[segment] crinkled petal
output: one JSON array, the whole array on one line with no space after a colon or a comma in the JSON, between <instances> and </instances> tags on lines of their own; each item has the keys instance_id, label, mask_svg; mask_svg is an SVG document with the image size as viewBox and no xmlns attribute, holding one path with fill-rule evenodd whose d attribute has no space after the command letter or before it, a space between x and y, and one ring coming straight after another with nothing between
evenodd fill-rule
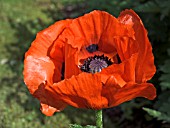
<instances>
[{"instance_id":1,"label":"crinkled petal","mask_svg":"<svg viewBox=\"0 0 170 128\"><path fill-rule=\"evenodd\" d=\"M76 57L77 53L77 49L72 47L70 44L65 44L65 78L67 79L73 76L74 75L79 75L77 74L81 73L81 71L78 66L75 62L77 58Z\"/></svg>"},{"instance_id":2,"label":"crinkled petal","mask_svg":"<svg viewBox=\"0 0 170 128\"><path fill-rule=\"evenodd\" d=\"M125 83L130 82L134 82L135 80L135 68L138 55L138 53L136 53L134 54L128 59L119 64L114 64L108 67L103 69L101 72L101 74L104 74L109 76L112 75L116 78L117 84L118 82L121 87L125 85Z\"/></svg>"},{"instance_id":3,"label":"crinkled petal","mask_svg":"<svg viewBox=\"0 0 170 128\"><path fill-rule=\"evenodd\" d=\"M54 84L52 83L61 80L61 72L62 64L64 60L63 54L61 51L61 46L64 44L58 44L61 42L56 42L56 41L65 28L71 21L72 20L64 20L66 21L61 21L57 22L46 29L42 31L37 34L36 38L31 45L31 46L25 55L24 66L24 72L23 70L24 77L24 81L28 88L31 94L34 94L39 89L40 85ZM35 97L37 98L45 104L47 104L50 97L46 97L45 94L41 94L45 97L41 98L40 94L46 92L42 91L44 92L38 93L36 93ZM54 42L58 52L57 57L56 59L52 59L50 56L50 52L51 48L54 44Z\"/></svg>"},{"instance_id":4,"label":"crinkled petal","mask_svg":"<svg viewBox=\"0 0 170 128\"><path fill-rule=\"evenodd\" d=\"M68 25L69 24L71 23L71 20L61 20L63 21L59 21L45 29L39 32L38 33L35 40L32 42L31 46L27 52L26 51L26 56L29 55L33 55L38 57L41 56L47 56L49 54L49 50L51 50L51 47L54 45L54 41L58 39L59 36ZM57 45L59 45L58 43Z\"/></svg>"},{"instance_id":5,"label":"crinkled petal","mask_svg":"<svg viewBox=\"0 0 170 128\"><path fill-rule=\"evenodd\" d=\"M55 67L52 61L47 57L42 57L36 58L33 56L28 56L30 55L26 56L25 60L24 61L24 81L28 88L31 94L33 94L38 88L40 84L46 84L46 82L47 80L49 84L52 84L53 82L53 78L52 80L53 76Z\"/></svg>"},{"instance_id":6,"label":"crinkled petal","mask_svg":"<svg viewBox=\"0 0 170 128\"><path fill-rule=\"evenodd\" d=\"M56 108L50 106L46 104L41 103L41 109L42 113L48 116L51 116L57 111Z\"/></svg>"},{"instance_id":7,"label":"crinkled petal","mask_svg":"<svg viewBox=\"0 0 170 128\"><path fill-rule=\"evenodd\" d=\"M64 109L67 105L66 103L60 100L56 100L56 98L55 98L56 96L54 96L48 93L49 92L45 90L45 87L47 87L50 85L41 84L41 86L40 84L38 88L33 94L33 96L39 99L41 104L41 109L42 113L43 113L48 116L52 116L55 112L59 112Z\"/></svg>"},{"instance_id":8,"label":"crinkled petal","mask_svg":"<svg viewBox=\"0 0 170 128\"><path fill-rule=\"evenodd\" d=\"M136 82L141 83L141 82L145 82L150 79L152 78L152 77L155 73L156 69L154 63L154 57L152 53L152 49L151 45L147 36L147 32L141 20L137 14L132 10L126 10L122 12L118 18L119 21L124 24L131 25L132 25L133 28L135 33L135 42L138 46L138 53L139 53L137 62L136 67ZM136 45L133 45L133 48L129 49L126 54L126 50L123 54L124 54L125 57L128 53L129 52L131 52L131 49L133 50L136 48ZM125 46L121 46L121 49L125 48L123 47ZM123 59L123 56L122 57Z\"/></svg>"},{"instance_id":9,"label":"crinkled petal","mask_svg":"<svg viewBox=\"0 0 170 128\"><path fill-rule=\"evenodd\" d=\"M83 53L85 57L88 54L86 49L89 45L94 44L98 44L99 48L99 51L105 52L107 54L112 54L114 55L116 51L114 44L114 40L113 37L116 36L127 36L132 38L134 37L134 33L133 28L129 25L125 25L121 23L114 17L106 12L102 11L96 11L95 9L95 11L75 19L74 18L72 22L69 26L65 31L64 33L66 38L67 38L67 43L71 45L72 47L77 48L77 49L79 52L79 59L83 59L81 58Z\"/></svg>"},{"instance_id":10,"label":"crinkled petal","mask_svg":"<svg viewBox=\"0 0 170 128\"><path fill-rule=\"evenodd\" d=\"M107 80L112 82L108 82L107 82L105 86L103 88L102 92L102 96L106 97L108 101L108 107L111 107L116 106L122 103L133 99L137 97L142 97L146 98L150 100L153 100L156 96L156 90L154 86L152 84L148 83L137 84L133 83L129 83L124 86L121 88L115 85L115 82L113 82L115 80ZM112 77L111 79L113 79Z\"/></svg>"},{"instance_id":11,"label":"crinkled petal","mask_svg":"<svg viewBox=\"0 0 170 128\"><path fill-rule=\"evenodd\" d=\"M114 37L114 42L118 55L120 58L120 59L122 62L125 61L131 57L131 56L139 51L139 47L138 44L134 41L135 40L131 38L126 36L121 36L123 37L117 36L119 37Z\"/></svg>"},{"instance_id":12,"label":"crinkled petal","mask_svg":"<svg viewBox=\"0 0 170 128\"><path fill-rule=\"evenodd\" d=\"M152 77L155 72L155 68L153 60L152 49L148 39L146 31L139 17L131 10L127 10L122 12L118 19L103 11L94 11L81 17L71 20L66 20L57 22L48 28L38 33L36 38L28 51L25 55L24 66L24 80L30 91L33 96L39 99L41 104L41 111L48 116L52 116L54 112L58 112L64 109L68 105L80 108L100 109L115 106L137 97L144 97L150 99L154 99L156 95L156 91L153 85L145 82ZM121 63L116 63L104 69L99 73L93 74L82 72L81 71L78 66L81 59L84 59L95 54L103 54L115 57L117 53L121 59ZM92 53L86 53L88 52L86 48L92 44L96 44L99 46L99 50ZM65 79L61 81L61 73L63 65L65 69Z\"/></svg>"},{"instance_id":13,"label":"crinkled petal","mask_svg":"<svg viewBox=\"0 0 170 128\"><path fill-rule=\"evenodd\" d=\"M65 20L67 21L61 21L57 22L46 29L38 33L36 38L31 45L31 46L25 55L24 66L24 73L23 71L24 76L24 80L26 84L31 91L32 93L37 89L40 84L45 82L46 81L51 84L53 83L53 80L54 70L56 70L56 77L58 78L58 82L61 78L61 74L62 62L64 61L63 54L61 51L61 47L58 47L63 44L58 44L56 49L59 51L57 55L57 58L58 60L51 59L48 55L49 55L49 50L51 50L51 47L57 39L61 33L70 22L70 20Z\"/></svg>"},{"instance_id":14,"label":"crinkled petal","mask_svg":"<svg viewBox=\"0 0 170 128\"><path fill-rule=\"evenodd\" d=\"M72 76L70 79L66 79L58 83L56 83L50 86L46 86L46 91L51 97L55 97L55 100L59 101L59 100L63 101L68 104L75 107L82 108L101 109L107 107L107 100L103 97L101 96L102 88L101 78L100 75L86 73L82 73L77 76Z\"/></svg>"}]
</instances>

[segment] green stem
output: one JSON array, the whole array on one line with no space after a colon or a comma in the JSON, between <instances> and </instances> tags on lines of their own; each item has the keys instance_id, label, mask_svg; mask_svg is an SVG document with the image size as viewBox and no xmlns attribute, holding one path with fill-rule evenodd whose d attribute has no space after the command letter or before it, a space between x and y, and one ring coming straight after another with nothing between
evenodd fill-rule
<instances>
[{"instance_id":1,"label":"green stem","mask_svg":"<svg viewBox=\"0 0 170 128\"><path fill-rule=\"evenodd\" d=\"M102 114L102 110L97 110L95 111L96 117L96 124L97 128L103 128Z\"/></svg>"}]
</instances>

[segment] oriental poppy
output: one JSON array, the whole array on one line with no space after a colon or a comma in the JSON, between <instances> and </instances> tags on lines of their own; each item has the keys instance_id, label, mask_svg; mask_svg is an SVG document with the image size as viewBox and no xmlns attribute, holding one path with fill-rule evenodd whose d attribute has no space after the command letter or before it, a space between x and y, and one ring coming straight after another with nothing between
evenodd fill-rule
<instances>
[{"instance_id":1,"label":"oriental poppy","mask_svg":"<svg viewBox=\"0 0 170 128\"><path fill-rule=\"evenodd\" d=\"M99 109L113 107L137 97L144 97L151 100L155 98L156 94L155 88L151 83L147 83L153 76L156 70L154 63L154 58L152 52L152 48L147 36L147 32L139 16L132 10L126 10L122 12L118 18L116 18L104 11L96 11L96 10L75 19L70 19L59 21L37 34L36 38L25 55L24 66L24 80L30 92L34 97L38 98L41 104L41 111L48 116L52 116L54 112L62 111L67 105L70 105L79 108L86 108L98 110Z\"/></svg>"}]
</instances>

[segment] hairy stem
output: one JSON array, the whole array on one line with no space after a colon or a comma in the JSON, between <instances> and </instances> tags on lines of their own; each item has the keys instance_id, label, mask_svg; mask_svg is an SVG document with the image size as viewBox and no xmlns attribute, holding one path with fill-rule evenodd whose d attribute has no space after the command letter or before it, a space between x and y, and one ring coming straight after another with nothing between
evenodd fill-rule
<instances>
[{"instance_id":1,"label":"hairy stem","mask_svg":"<svg viewBox=\"0 0 170 128\"><path fill-rule=\"evenodd\" d=\"M97 128L103 128L102 114L102 110L97 110L95 111L96 117L96 124Z\"/></svg>"}]
</instances>

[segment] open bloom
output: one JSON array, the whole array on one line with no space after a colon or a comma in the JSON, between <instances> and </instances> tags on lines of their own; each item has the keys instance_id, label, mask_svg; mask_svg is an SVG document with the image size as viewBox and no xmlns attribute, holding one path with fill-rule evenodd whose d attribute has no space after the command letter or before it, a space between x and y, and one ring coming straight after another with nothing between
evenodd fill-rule
<instances>
[{"instance_id":1,"label":"open bloom","mask_svg":"<svg viewBox=\"0 0 170 128\"><path fill-rule=\"evenodd\" d=\"M104 11L95 11L75 19L70 19L59 21L42 31L38 33L36 38L25 55L24 66L24 80L30 92L34 97L38 98L41 104L41 111L48 116L50 116L54 113L64 109L68 105L80 108L99 109L113 107L137 97L144 97L151 100L155 98L156 94L155 88L151 83L147 83L148 80L152 78L156 70L154 64L154 58L152 52L152 48L147 36L147 32L139 16L132 10L126 10L121 12L120 16L116 18Z\"/></svg>"}]
</instances>

